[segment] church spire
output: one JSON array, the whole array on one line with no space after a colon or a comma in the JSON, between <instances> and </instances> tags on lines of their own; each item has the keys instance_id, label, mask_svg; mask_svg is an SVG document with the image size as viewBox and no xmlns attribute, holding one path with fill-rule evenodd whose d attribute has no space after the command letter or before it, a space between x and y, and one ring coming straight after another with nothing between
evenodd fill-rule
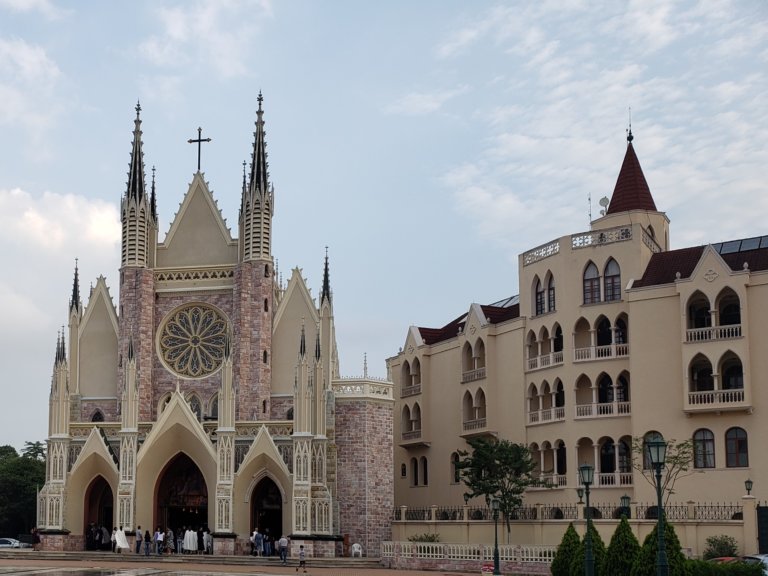
<instances>
[{"instance_id":1,"label":"church spire","mask_svg":"<svg viewBox=\"0 0 768 576\"><path fill-rule=\"evenodd\" d=\"M299 357L303 359L306 355L306 339L305 328L304 323L302 323L300 339Z\"/></svg>"},{"instance_id":2,"label":"church spire","mask_svg":"<svg viewBox=\"0 0 768 576\"><path fill-rule=\"evenodd\" d=\"M332 299L331 294L330 284L329 267L328 248L326 245L326 252L325 256L324 267L323 282L321 291L320 302L321 304L327 300L330 304Z\"/></svg>"},{"instance_id":3,"label":"church spire","mask_svg":"<svg viewBox=\"0 0 768 576\"><path fill-rule=\"evenodd\" d=\"M257 99L258 105L256 127L254 134L254 146L252 156L252 160L250 178L250 193L253 194L257 193L266 194L268 189L268 167L262 105L263 101L263 97L260 91Z\"/></svg>"},{"instance_id":4,"label":"church spire","mask_svg":"<svg viewBox=\"0 0 768 576\"><path fill-rule=\"evenodd\" d=\"M79 310L81 306L80 294L79 285L79 280L78 261L76 258L73 284L72 293L69 305L70 311Z\"/></svg>"},{"instance_id":5,"label":"church spire","mask_svg":"<svg viewBox=\"0 0 768 576\"><path fill-rule=\"evenodd\" d=\"M658 211L655 204L632 143L634 138L630 125L627 134L627 149L606 214L607 215L634 210Z\"/></svg>"},{"instance_id":6,"label":"church spire","mask_svg":"<svg viewBox=\"0 0 768 576\"><path fill-rule=\"evenodd\" d=\"M144 166L143 159L141 122L140 115L141 107L138 101L135 108L136 112L136 117L134 121L134 127L130 166L128 176L127 192L126 193L127 197L132 198L140 202L145 195L145 189Z\"/></svg>"},{"instance_id":7,"label":"church spire","mask_svg":"<svg viewBox=\"0 0 768 576\"><path fill-rule=\"evenodd\" d=\"M315 358L318 362L321 358L321 349L320 332L320 328L319 321L316 328L316 333L315 354Z\"/></svg>"},{"instance_id":8,"label":"church spire","mask_svg":"<svg viewBox=\"0 0 768 576\"><path fill-rule=\"evenodd\" d=\"M155 221L157 221L157 210L156 197L155 178L155 174L156 170L153 164L152 171L151 193L150 202L150 206L152 218Z\"/></svg>"}]
</instances>

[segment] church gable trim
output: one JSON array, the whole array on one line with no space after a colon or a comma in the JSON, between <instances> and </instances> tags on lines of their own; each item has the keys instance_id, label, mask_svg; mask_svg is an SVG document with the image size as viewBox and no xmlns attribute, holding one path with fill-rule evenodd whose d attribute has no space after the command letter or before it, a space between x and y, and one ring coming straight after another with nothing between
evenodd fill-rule
<instances>
[{"instance_id":1,"label":"church gable trim","mask_svg":"<svg viewBox=\"0 0 768 576\"><path fill-rule=\"evenodd\" d=\"M233 239L224 219L201 172L196 172L186 194L172 222L168 232L165 238L159 247L167 248L171 244L174 237L184 219L186 213L190 206L193 199L196 194L201 193L209 206L220 231L224 241L231 245L237 245L237 241Z\"/></svg>"},{"instance_id":2,"label":"church gable trim","mask_svg":"<svg viewBox=\"0 0 768 576\"><path fill-rule=\"evenodd\" d=\"M145 440L138 455L137 464L139 464L145 455L151 452L151 448L160 440L163 435L176 425L180 425L186 429L198 440L214 463L217 457L216 452L202 426L181 393L177 390L171 394L170 400Z\"/></svg>"},{"instance_id":3,"label":"church gable trim","mask_svg":"<svg viewBox=\"0 0 768 576\"><path fill-rule=\"evenodd\" d=\"M309 311L310 317L305 319L305 322L315 324L320 321L316 306L303 277L301 269L297 267L293 269L293 271L287 287L281 300L273 321L273 333L276 333L280 321L288 308L289 308L294 297L303 298Z\"/></svg>"},{"instance_id":4,"label":"church gable trim","mask_svg":"<svg viewBox=\"0 0 768 576\"><path fill-rule=\"evenodd\" d=\"M90 457L95 457L103 462L111 476L108 480L112 479L116 480L119 474L118 468L109 449L106 444L104 438L100 432L98 427L94 426L84 444L70 470L70 477L74 476L85 464Z\"/></svg>"},{"instance_id":5,"label":"church gable trim","mask_svg":"<svg viewBox=\"0 0 768 576\"><path fill-rule=\"evenodd\" d=\"M712 282L721 275L726 277L744 273L742 270L734 271L711 244L705 247L696 265L690 275L686 280L690 282L703 278L708 283Z\"/></svg>"},{"instance_id":6,"label":"church gable trim","mask_svg":"<svg viewBox=\"0 0 768 576\"><path fill-rule=\"evenodd\" d=\"M108 288L106 284L106 280L104 276L99 276L96 281L96 285L90 295L82 320L79 325L78 336L80 338L87 329L89 321L93 315L97 304L103 302L114 330L116 339L119 333L118 316Z\"/></svg>"},{"instance_id":7,"label":"church gable trim","mask_svg":"<svg viewBox=\"0 0 768 576\"><path fill-rule=\"evenodd\" d=\"M281 472L288 478L290 477L290 472L278 450L266 426L262 425L259 430L240 466L240 470L244 470L254 461L262 456L264 456L275 462Z\"/></svg>"}]
</instances>

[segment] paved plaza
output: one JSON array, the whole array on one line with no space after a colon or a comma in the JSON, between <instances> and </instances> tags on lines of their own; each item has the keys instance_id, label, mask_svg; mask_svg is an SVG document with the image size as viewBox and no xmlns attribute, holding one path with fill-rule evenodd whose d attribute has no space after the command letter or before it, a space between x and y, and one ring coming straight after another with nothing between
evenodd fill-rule
<instances>
[{"instance_id":1,"label":"paved plaza","mask_svg":"<svg viewBox=\"0 0 768 576\"><path fill-rule=\"evenodd\" d=\"M296 574L296 561L286 566L266 566L254 563L253 565L217 565L209 563L180 562L172 560L146 561L131 561L127 562L98 559L63 560L49 560L23 557L0 559L0 576L10 575L29 576L206 576L232 576L246 574L257 576L275 576ZM349 568L335 567L313 567L310 560L306 573L313 576L468 576L469 573L434 571L408 571L379 568L364 568L353 566Z\"/></svg>"}]
</instances>

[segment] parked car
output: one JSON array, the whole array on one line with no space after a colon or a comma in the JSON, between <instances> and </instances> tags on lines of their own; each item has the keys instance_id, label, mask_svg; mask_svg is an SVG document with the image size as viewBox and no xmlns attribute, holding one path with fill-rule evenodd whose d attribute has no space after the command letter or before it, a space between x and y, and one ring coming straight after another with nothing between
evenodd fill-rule
<instances>
[{"instance_id":1,"label":"parked car","mask_svg":"<svg viewBox=\"0 0 768 576\"><path fill-rule=\"evenodd\" d=\"M768 554L756 554L752 555L743 556L742 559L745 563L752 564L759 564L762 566L764 575L768 575Z\"/></svg>"},{"instance_id":2,"label":"parked car","mask_svg":"<svg viewBox=\"0 0 768 576\"><path fill-rule=\"evenodd\" d=\"M726 556L724 557L718 557L709 559L708 562L713 563L719 564L739 562L741 561L741 557Z\"/></svg>"},{"instance_id":3,"label":"parked car","mask_svg":"<svg viewBox=\"0 0 768 576\"><path fill-rule=\"evenodd\" d=\"M0 548L31 548L31 544L23 542L21 542L17 539L11 538L0 538Z\"/></svg>"}]
</instances>

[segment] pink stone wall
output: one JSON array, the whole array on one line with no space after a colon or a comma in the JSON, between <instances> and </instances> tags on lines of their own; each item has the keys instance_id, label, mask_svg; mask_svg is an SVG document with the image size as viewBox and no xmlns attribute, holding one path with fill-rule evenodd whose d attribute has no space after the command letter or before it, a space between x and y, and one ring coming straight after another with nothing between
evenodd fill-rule
<instances>
[{"instance_id":1,"label":"pink stone wall","mask_svg":"<svg viewBox=\"0 0 768 576\"><path fill-rule=\"evenodd\" d=\"M270 420L286 420L288 411L293 407L293 397L271 397L270 416Z\"/></svg>"},{"instance_id":2,"label":"pink stone wall","mask_svg":"<svg viewBox=\"0 0 768 576\"><path fill-rule=\"evenodd\" d=\"M340 511L340 533L349 536L349 544L360 543L366 556L380 556L381 542L391 538L390 525L394 494L393 479L393 413L391 404L372 400L340 398L336 400L335 421L337 454L337 499Z\"/></svg>"},{"instance_id":3,"label":"pink stone wall","mask_svg":"<svg viewBox=\"0 0 768 576\"><path fill-rule=\"evenodd\" d=\"M85 540L83 535L61 534L48 534L40 532L40 549L46 551L80 551L85 550Z\"/></svg>"},{"instance_id":4,"label":"pink stone wall","mask_svg":"<svg viewBox=\"0 0 768 576\"><path fill-rule=\"evenodd\" d=\"M120 417L118 410L119 401L115 399L116 400L110 400L82 401L81 404L79 421L84 422L90 422L93 415L97 409L101 411L104 417L104 421L109 422L119 421Z\"/></svg>"}]
</instances>

